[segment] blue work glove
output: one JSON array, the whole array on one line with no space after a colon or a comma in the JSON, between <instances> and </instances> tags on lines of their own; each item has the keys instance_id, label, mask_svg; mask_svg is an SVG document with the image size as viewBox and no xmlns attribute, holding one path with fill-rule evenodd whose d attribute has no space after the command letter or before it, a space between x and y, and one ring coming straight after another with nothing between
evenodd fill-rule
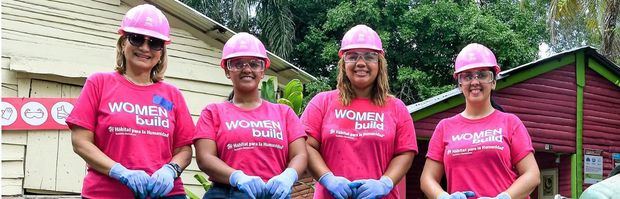
<instances>
[{"instance_id":1,"label":"blue work glove","mask_svg":"<svg viewBox=\"0 0 620 199\"><path fill-rule=\"evenodd\" d=\"M229 179L231 186L236 187L243 192L247 194L254 199L258 198L262 198L264 195L265 184L260 177L254 176L249 176L244 173L240 170L235 170L231 175Z\"/></svg>"},{"instance_id":2,"label":"blue work glove","mask_svg":"<svg viewBox=\"0 0 620 199\"><path fill-rule=\"evenodd\" d=\"M469 197L474 197L475 195L476 194L472 191L466 191L460 192L456 191L458 192L454 192L451 194L447 194L449 193L444 192L438 196L438 199L466 199Z\"/></svg>"},{"instance_id":3,"label":"blue work glove","mask_svg":"<svg viewBox=\"0 0 620 199\"><path fill-rule=\"evenodd\" d=\"M279 175L272 177L267 183L265 189L265 194L268 198L277 199L283 199L287 197L290 193L292 187L294 183L298 179L298 175L295 169L291 168L288 168Z\"/></svg>"},{"instance_id":4,"label":"blue work glove","mask_svg":"<svg viewBox=\"0 0 620 199\"><path fill-rule=\"evenodd\" d=\"M334 176L332 172L328 172L324 174L319 178L319 183L327 189L328 191L334 198L339 199L346 199L352 196L352 191L350 187L349 186L350 181L347 179L343 177L339 176Z\"/></svg>"},{"instance_id":5,"label":"blue work glove","mask_svg":"<svg viewBox=\"0 0 620 199\"><path fill-rule=\"evenodd\" d=\"M353 198L362 199L372 199L381 198L386 195L390 193L394 186L393 182L390 178L386 176L382 176L379 180L371 179L360 180L356 180L349 184L350 187L357 187L357 191L353 194Z\"/></svg>"},{"instance_id":6,"label":"blue work glove","mask_svg":"<svg viewBox=\"0 0 620 199\"><path fill-rule=\"evenodd\" d=\"M481 197L478 199L511 199L511 197L508 193L504 192L501 193L494 197Z\"/></svg>"},{"instance_id":7,"label":"blue work glove","mask_svg":"<svg viewBox=\"0 0 620 199\"><path fill-rule=\"evenodd\" d=\"M141 198L146 198L147 192L147 185L150 177L145 171L141 170L129 170L119 163L115 163L111 168L108 175L113 178L120 181L123 184L131 189L136 197Z\"/></svg>"},{"instance_id":8,"label":"blue work glove","mask_svg":"<svg viewBox=\"0 0 620 199\"><path fill-rule=\"evenodd\" d=\"M158 198L163 197L169 193L173 189L174 185L174 180L177 176L176 170L169 164L165 164L158 170L152 174L148 182L147 189L150 191L149 196L152 198Z\"/></svg>"}]
</instances>

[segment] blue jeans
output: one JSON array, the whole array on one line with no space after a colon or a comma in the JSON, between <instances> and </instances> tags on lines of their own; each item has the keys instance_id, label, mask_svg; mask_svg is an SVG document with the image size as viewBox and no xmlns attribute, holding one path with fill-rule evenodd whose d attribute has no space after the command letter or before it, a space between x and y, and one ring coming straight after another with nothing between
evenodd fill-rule
<instances>
[{"instance_id":1,"label":"blue jeans","mask_svg":"<svg viewBox=\"0 0 620 199\"><path fill-rule=\"evenodd\" d=\"M203 197L203 199L230 199L228 198L250 199L251 197L249 196L244 192L236 188L229 185L214 182L212 187L207 191Z\"/></svg>"},{"instance_id":2,"label":"blue jeans","mask_svg":"<svg viewBox=\"0 0 620 199\"><path fill-rule=\"evenodd\" d=\"M213 187L211 187L207 193L206 192L202 199L231 199L229 198L236 199L250 199L251 197L244 192L243 192L235 187L230 186L230 185L218 183L213 183ZM285 198L290 199L290 195Z\"/></svg>"}]
</instances>

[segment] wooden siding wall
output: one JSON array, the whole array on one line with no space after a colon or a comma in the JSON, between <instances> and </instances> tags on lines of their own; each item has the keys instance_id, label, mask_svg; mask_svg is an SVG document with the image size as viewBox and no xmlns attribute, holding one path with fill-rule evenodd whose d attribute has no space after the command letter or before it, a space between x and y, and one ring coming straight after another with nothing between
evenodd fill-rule
<instances>
[{"instance_id":1,"label":"wooden siding wall","mask_svg":"<svg viewBox=\"0 0 620 199\"><path fill-rule=\"evenodd\" d=\"M560 163L558 169L558 188L559 194L566 197L570 197L571 195L571 156L569 155L562 155L560 159Z\"/></svg>"},{"instance_id":2,"label":"wooden siding wall","mask_svg":"<svg viewBox=\"0 0 620 199\"><path fill-rule=\"evenodd\" d=\"M131 7L123 1L69 0L42 0L38 1L18 0L2 0L2 91L4 97L38 97L45 96L56 97L56 90L51 93L58 85L62 88L73 85L71 94L62 96L78 96L75 92L83 84L84 78L66 78L68 77L82 77L97 71L113 71L115 57L114 50L118 36L116 32L123 15ZM3 154L2 193L6 195L21 195L24 187L33 192L60 193L79 193L81 187L80 174L68 173L74 176L64 184L54 180L65 174L57 164L53 179L47 176L47 170L43 171L41 165L56 165L56 160L65 156L74 156L66 131L39 131L35 132L13 131L4 131L2 143ZM187 102L192 118L196 121L202 109L206 104L223 100L231 90L230 83L219 66L220 49L210 46L187 31L188 25L175 18L168 16L172 26L172 44L168 46L169 66L166 72L166 81L179 87ZM199 173L206 175L198 170L195 158L182 176L186 188L201 196L205 192L192 175ZM48 145L59 148L54 152L39 153L50 157L41 157L33 145ZM43 94L30 93L31 88L40 87ZM70 161L82 161L76 156ZM27 166L34 162L41 164Z\"/></svg>"},{"instance_id":3,"label":"wooden siding wall","mask_svg":"<svg viewBox=\"0 0 620 199\"><path fill-rule=\"evenodd\" d=\"M418 121L414 121L415 131L417 137L420 138L426 138L430 139L438 123L443 119L448 118L460 113L465 108L465 104L440 112L428 117Z\"/></svg>"},{"instance_id":4,"label":"wooden siding wall","mask_svg":"<svg viewBox=\"0 0 620 199\"><path fill-rule=\"evenodd\" d=\"M27 131L2 131L2 175L1 181L2 185L2 194L9 195L18 195L22 194L23 181L25 173L24 170L24 163L26 151L27 135ZM2 56L2 97L19 97L22 95L26 95L29 93L18 93L18 84L23 85L24 81L17 79L17 73L9 70L8 71L9 59Z\"/></svg>"},{"instance_id":5,"label":"wooden siding wall","mask_svg":"<svg viewBox=\"0 0 620 199\"><path fill-rule=\"evenodd\" d=\"M558 165L555 162L556 156L554 153L550 153L540 152L535 154L535 158L539 168L542 172L543 171L547 169L557 169ZM530 198L535 199L539 199L538 195L539 189L543 186L537 186L534 190L531 195L532 197ZM543 181L541 181L541 185L543 184ZM541 177L542 177L542 173L541 172ZM558 181L559 183L559 178Z\"/></svg>"},{"instance_id":6,"label":"wooden siding wall","mask_svg":"<svg viewBox=\"0 0 620 199\"><path fill-rule=\"evenodd\" d=\"M24 188L33 192L59 191L60 192L79 192L86 172L85 163L78 155L73 152L71 141L71 134L69 130L32 130L27 132L27 142L26 147ZM77 98L79 95L81 88L77 86L35 79L31 79L29 97Z\"/></svg>"},{"instance_id":7,"label":"wooden siding wall","mask_svg":"<svg viewBox=\"0 0 620 199\"><path fill-rule=\"evenodd\" d=\"M568 65L496 92L494 98L507 112L516 114L524 123L531 135L534 147L538 151L545 151L545 144L551 144L553 149L549 152L575 154L576 122L576 81L574 65ZM613 167L611 153L620 153L620 134L618 130L620 126L620 88L587 67L586 72L586 85L584 89L584 108L583 147L586 148L603 150L604 168L604 177L608 175ZM431 116L415 122L417 136L429 138L432 134L436 125L441 119L453 116L464 110L464 104ZM559 182L558 189L560 194L564 196L571 196L570 182L571 178L571 160L569 155L562 155L558 166ZM584 184L584 189L588 186Z\"/></svg>"},{"instance_id":8,"label":"wooden siding wall","mask_svg":"<svg viewBox=\"0 0 620 199\"><path fill-rule=\"evenodd\" d=\"M538 151L544 151L545 144L551 144L553 148L550 152L567 153L575 153L576 123L576 96L575 65L568 65L495 92L494 100L503 107L506 112L516 114L523 122L532 138L534 148ZM464 104L414 122L418 137L430 138L438 122L442 119L450 117L461 112L464 108ZM561 156L561 162L558 166L559 183L558 188L559 193L565 196L570 196L570 156ZM419 175L415 171L409 170L408 179L419 179ZM422 165L413 165L413 167L422 167L424 163L418 163Z\"/></svg>"},{"instance_id":9,"label":"wooden siding wall","mask_svg":"<svg viewBox=\"0 0 620 199\"><path fill-rule=\"evenodd\" d=\"M575 65L568 65L517 84L498 91L493 97L507 112L516 114L523 122L532 138L533 143L535 150L544 150L545 144L551 144L553 152L574 153L576 145L575 141L576 137L576 100Z\"/></svg>"},{"instance_id":10,"label":"wooden siding wall","mask_svg":"<svg viewBox=\"0 0 620 199\"><path fill-rule=\"evenodd\" d=\"M611 153L620 153L620 88L609 81L592 70L588 68L586 71L586 83L584 89L584 108L583 145L584 149L598 149L603 150L604 168L603 176L606 178L613 168Z\"/></svg>"},{"instance_id":11,"label":"wooden siding wall","mask_svg":"<svg viewBox=\"0 0 620 199\"><path fill-rule=\"evenodd\" d=\"M557 187L558 193L563 196L568 197L571 195L571 169L570 171L571 166L571 162L570 155L563 155L552 153L538 152L535 154L538 165L541 170L548 169L557 169L558 173L558 183ZM534 191L532 195L532 199L538 198L538 186ZM559 163L555 162L558 155L560 159Z\"/></svg>"},{"instance_id":12,"label":"wooden siding wall","mask_svg":"<svg viewBox=\"0 0 620 199\"><path fill-rule=\"evenodd\" d=\"M523 122L532 138L533 144L536 150L544 150L545 144L552 144L552 152L575 153L576 121L575 123L576 114L575 110L576 106L575 65L569 65L517 84L495 92L493 99L503 107L506 112L516 114ZM461 112L464 108L463 104L415 122L416 134L420 137L430 138L438 122L442 119L450 117Z\"/></svg>"},{"instance_id":13,"label":"wooden siding wall","mask_svg":"<svg viewBox=\"0 0 620 199\"><path fill-rule=\"evenodd\" d=\"M426 159L426 155L428 151L428 141L424 140L418 140L418 148L419 154L415 156L413 163L406 175L406 199L422 199L426 198L420 187L420 179Z\"/></svg>"}]
</instances>

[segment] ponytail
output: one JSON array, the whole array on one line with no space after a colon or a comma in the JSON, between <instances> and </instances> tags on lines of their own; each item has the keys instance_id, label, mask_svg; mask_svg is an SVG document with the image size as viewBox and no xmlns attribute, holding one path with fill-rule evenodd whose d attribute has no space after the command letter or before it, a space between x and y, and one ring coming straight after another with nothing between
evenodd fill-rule
<instances>
[{"instance_id":1,"label":"ponytail","mask_svg":"<svg viewBox=\"0 0 620 199\"><path fill-rule=\"evenodd\" d=\"M493 98L494 91L491 91L491 94L490 99L491 105L493 108L498 110L502 112L505 112L501 105L498 104L498 102L497 104Z\"/></svg>"},{"instance_id":2,"label":"ponytail","mask_svg":"<svg viewBox=\"0 0 620 199\"><path fill-rule=\"evenodd\" d=\"M505 112L501 105L497 104L493 98L493 96L495 92L495 91L492 90L490 95L490 99L491 105L493 108L502 112ZM493 81L497 81L498 77L498 75L494 70L493 73L494 77L492 78L496 79Z\"/></svg>"},{"instance_id":3,"label":"ponytail","mask_svg":"<svg viewBox=\"0 0 620 199\"><path fill-rule=\"evenodd\" d=\"M227 101L228 101L232 102L234 95L234 91L231 91L226 100Z\"/></svg>"}]
</instances>

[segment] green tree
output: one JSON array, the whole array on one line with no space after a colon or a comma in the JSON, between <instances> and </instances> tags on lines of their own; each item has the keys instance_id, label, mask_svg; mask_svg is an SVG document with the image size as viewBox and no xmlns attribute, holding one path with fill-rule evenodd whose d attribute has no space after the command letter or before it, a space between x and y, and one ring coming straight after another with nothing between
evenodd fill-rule
<instances>
[{"instance_id":1,"label":"green tree","mask_svg":"<svg viewBox=\"0 0 620 199\"><path fill-rule=\"evenodd\" d=\"M281 1L280 8L286 7L292 15L294 31L286 31L293 35L292 51L284 57L309 73L320 78L319 82L310 83L305 86L304 103L318 92L336 88L336 67L341 38L347 30L357 24L366 24L378 32L382 40L388 62L388 70L392 92L409 105L455 87L452 75L454 58L465 45L474 42L486 45L494 51L503 70L527 63L536 59L539 43L548 42L549 33L546 28L546 12L549 4L543 0L528 1L502 0L453 1L449 0L299 0L290 2ZM264 1L249 0L231 1L202 0L199 2L219 2L209 16L231 27L246 26L239 22L232 8L241 2L248 2L250 8L256 7L259 13L258 5ZM260 27L260 14L255 18L249 17L248 28ZM261 33L261 39L268 39L265 35Z\"/></svg>"},{"instance_id":2,"label":"green tree","mask_svg":"<svg viewBox=\"0 0 620 199\"><path fill-rule=\"evenodd\" d=\"M548 25L551 38L551 46L554 51L560 51L583 46L584 45L590 45L598 48L601 53L617 63L620 63L620 42L618 38L620 37L620 27L617 26L620 21L618 15L620 12L620 0L553 0L548 3Z\"/></svg>"},{"instance_id":3,"label":"green tree","mask_svg":"<svg viewBox=\"0 0 620 199\"><path fill-rule=\"evenodd\" d=\"M531 3L514 2L509 0L491 1L481 4L473 2L390 0L383 1L369 0L367 1L341 1L335 6L318 15L326 17L324 22L310 21L307 33L295 48L293 55L295 63L314 75L333 79L338 58L339 41L348 29L357 24L365 24L375 29L382 39L388 63L392 91L407 104L414 103L453 88L454 83L452 79L453 61L460 49L469 43L476 42L490 47L496 54L503 70L532 61L536 58L539 44L547 39L545 19L536 14L545 11Z\"/></svg>"},{"instance_id":4,"label":"green tree","mask_svg":"<svg viewBox=\"0 0 620 199\"><path fill-rule=\"evenodd\" d=\"M287 0L236 0L232 1L228 0L181 0L182 2L209 17L238 32L250 32L258 36L265 44L267 49L281 57L287 59L293 49L293 42L295 29L290 8L292 2Z\"/></svg>"}]
</instances>

